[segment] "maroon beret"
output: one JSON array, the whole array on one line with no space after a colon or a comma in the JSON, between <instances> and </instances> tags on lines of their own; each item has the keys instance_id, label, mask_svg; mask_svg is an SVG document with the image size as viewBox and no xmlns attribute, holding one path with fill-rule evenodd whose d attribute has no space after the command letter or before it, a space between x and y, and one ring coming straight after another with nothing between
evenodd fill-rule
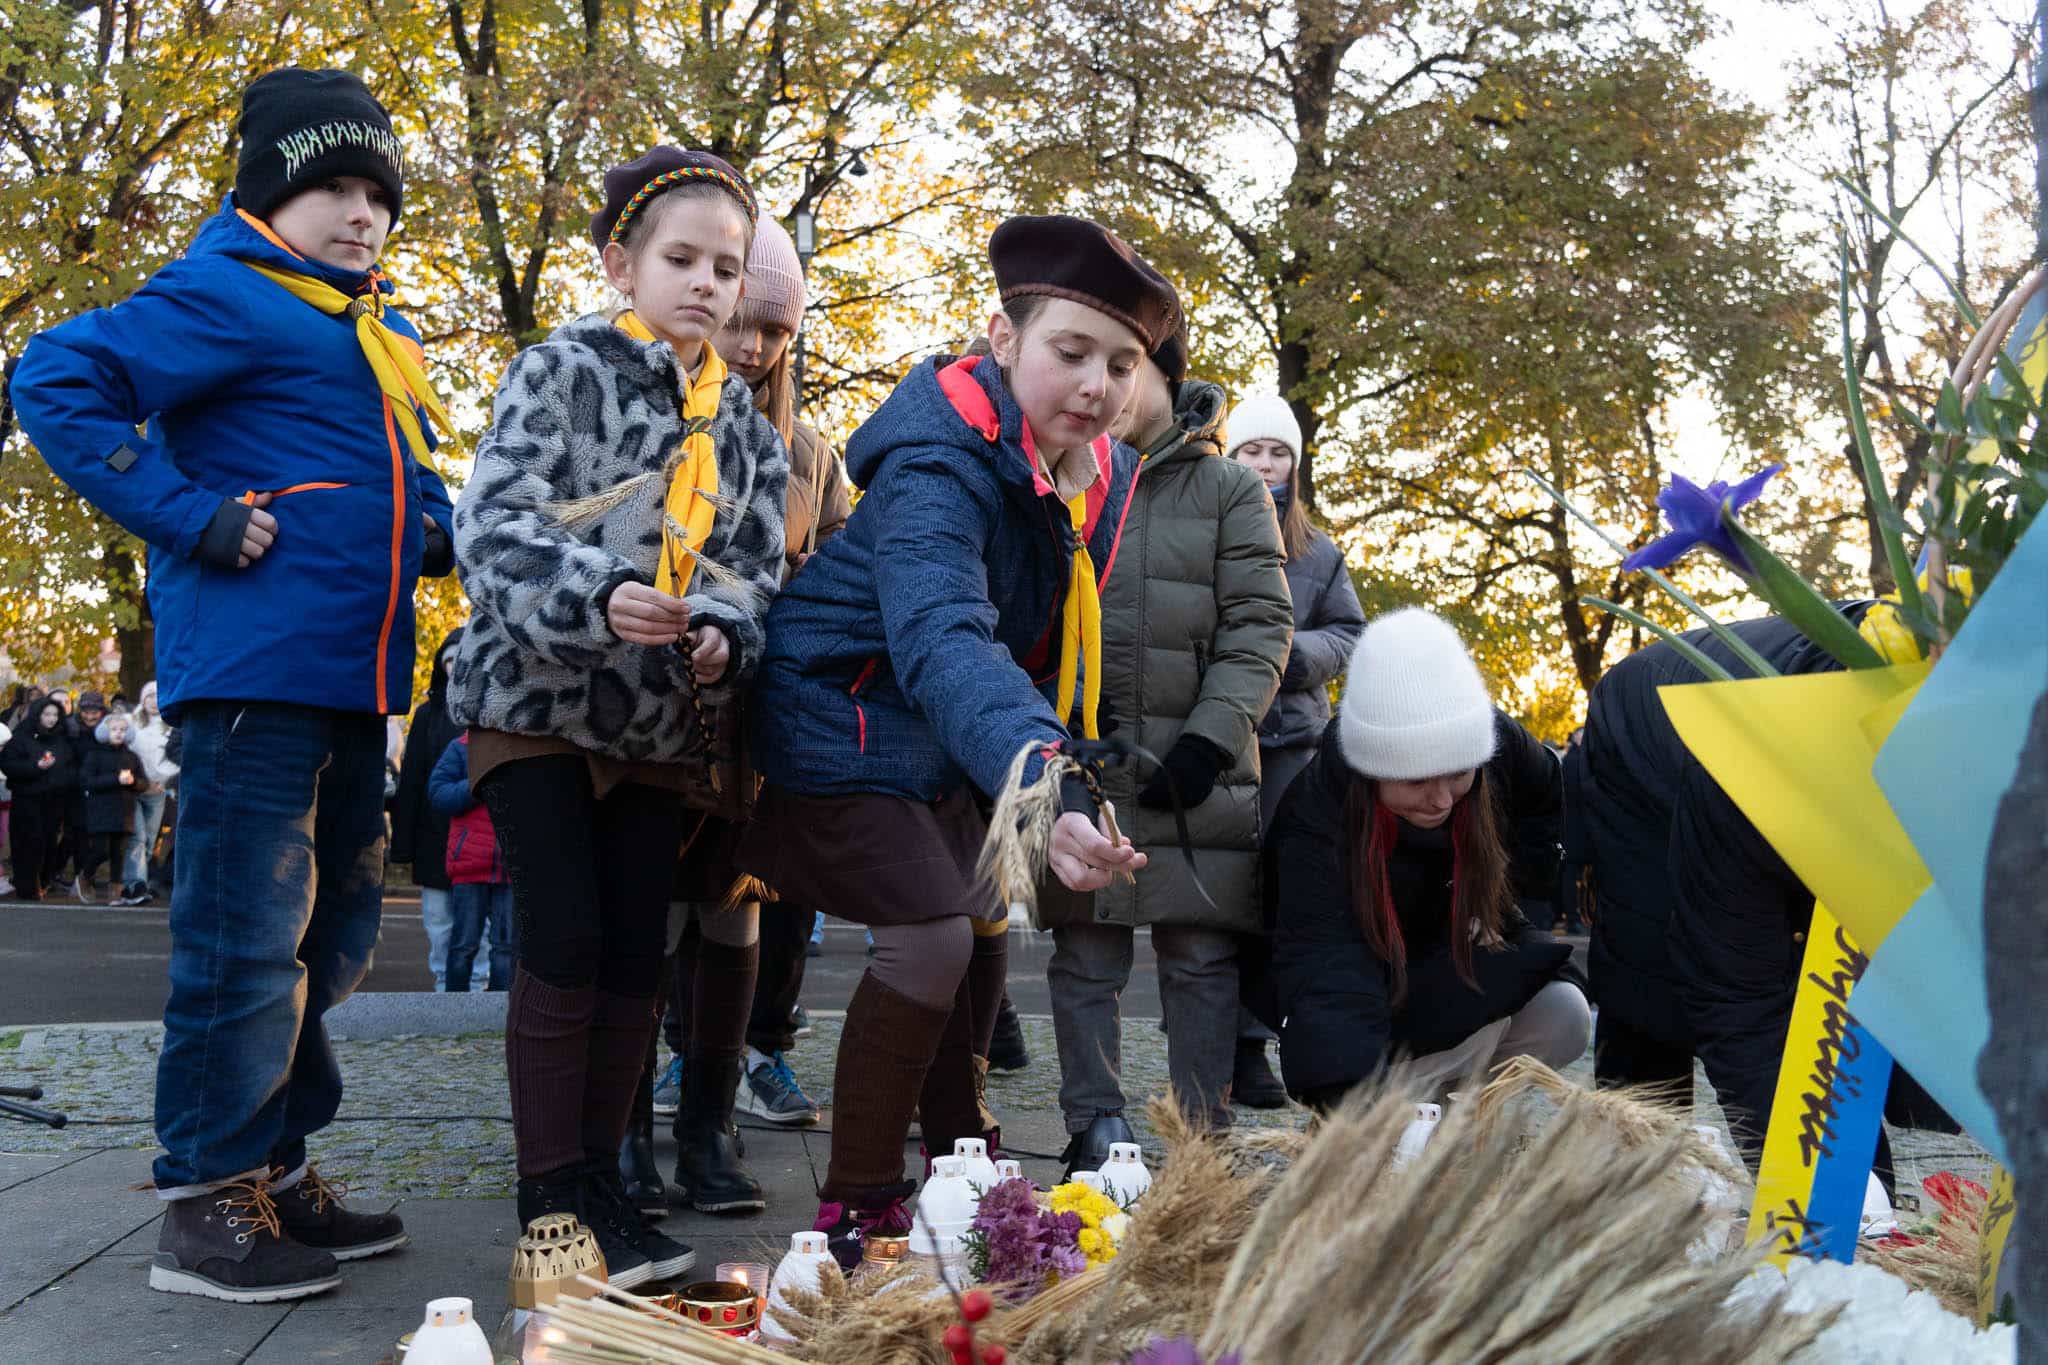
<instances>
[{"instance_id":1,"label":"maroon beret","mask_svg":"<svg viewBox=\"0 0 2048 1365\"><path fill-rule=\"evenodd\" d=\"M1114 233L1092 221L1067 215L1015 216L1000 224L990 240L989 254L1002 301L1031 294L1065 298L1102 312L1136 332L1148 354L1181 327L1181 309L1174 287Z\"/></svg>"}]
</instances>

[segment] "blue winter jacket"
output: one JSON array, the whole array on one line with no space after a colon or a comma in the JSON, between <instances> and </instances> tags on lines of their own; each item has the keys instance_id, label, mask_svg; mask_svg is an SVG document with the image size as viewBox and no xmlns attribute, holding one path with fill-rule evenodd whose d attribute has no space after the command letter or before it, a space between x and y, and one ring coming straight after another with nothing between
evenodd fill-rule
<instances>
[{"instance_id":1,"label":"blue winter jacket","mask_svg":"<svg viewBox=\"0 0 2048 1365\"><path fill-rule=\"evenodd\" d=\"M22 426L59 477L149 545L148 582L162 710L175 722L182 704L197 699L280 701L357 712L405 713L409 706L414 654L413 592L422 566L425 516L450 529L453 511L444 484L386 419L384 399L349 319L324 314L241 263L247 261L313 275L352 295L391 286L379 276L329 267L296 256L235 209L231 195L189 248L124 302L74 318L31 339L11 388ZM273 547L248 569L233 568L232 513L206 535L225 501L268 491L279 530ZM416 344L417 332L388 309L385 322Z\"/></svg>"},{"instance_id":2,"label":"blue winter jacket","mask_svg":"<svg viewBox=\"0 0 2048 1365\"><path fill-rule=\"evenodd\" d=\"M943 361L925 361L907 376L846 446L848 476L866 490L844 530L821 548L779 594L767 615L767 644L752 712L755 763L768 780L807 796L873 792L931 801L970 780L985 793L997 793L1014 757L1028 742L1064 739L1067 733L1050 699L1058 668L1062 609L1070 581L1075 537L1068 509L1035 478L1022 443L1023 418L992 360L971 371L999 426L992 440L968 420L939 384ZM1099 578L1107 577L1136 465L1135 453L1119 445L1089 543Z\"/></svg>"},{"instance_id":3,"label":"blue winter jacket","mask_svg":"<svg viewBox=\"0 0 2048 1365\"><path fill-rule=\"evenodd\" d=\"M451 818L461 815L480 804L471 789L465 735L459 734L445 748L435 763L427 782L427 796L430 808L438 814Z\"/></svg>"}]
</instances>

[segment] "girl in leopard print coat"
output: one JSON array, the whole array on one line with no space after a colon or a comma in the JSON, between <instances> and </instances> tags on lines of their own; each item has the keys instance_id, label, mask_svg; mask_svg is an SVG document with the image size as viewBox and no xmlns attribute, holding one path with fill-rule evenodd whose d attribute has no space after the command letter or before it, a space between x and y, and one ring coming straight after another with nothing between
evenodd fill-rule
<instances>
[{"instance_id":1,"label":"girl in leopard print coat","mask_svg":"<svg viewBox=\"0 0 2048 1365\"><path fill-rule=\"evenodd\" d=\"M687 833L700 817L687 808L694 708L746 683L764 654L764 613L778 586L784 555L785 449L740 376L730 375L710 342L738 303L757 210L751 190L730 166L710 155L662 147L605 175L606 202L591 224L608 278L632 304L620 317L585 316L518 355L500 383L491 426L454 516L458 569L475 611L450 675L450 712L469 729L470 780L497 829L514 894L520 949L506 1026L522 1224L546 1212L574 1212L595 1232L615 1285L679 1274L694 1254L645 1225L627 1198L616 1161L655 1024L670 888ZM737 1057L752 987L750 918L721 977Z\"/></svg>"}]
</instances>

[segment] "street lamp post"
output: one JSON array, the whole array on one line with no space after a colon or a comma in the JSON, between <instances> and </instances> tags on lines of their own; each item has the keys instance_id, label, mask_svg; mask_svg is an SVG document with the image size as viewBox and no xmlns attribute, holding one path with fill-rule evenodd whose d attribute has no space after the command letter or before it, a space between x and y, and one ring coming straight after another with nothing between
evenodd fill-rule
<instances>
[{"instance_id":1,"label":"street lamp post","mask_svg":"<svg viewBox=\"0 0 2048 1365\"><path fill-rule=\"evenodd\" d=\"M807 169L803 190L793 215L794 241L802 272L807 282L811 262L818 249L816 211L822 201L840 181L843 173L863 178L868 172L861 147L852 150L845 162L834 166L822 179L816 179ZM794 342L792 362L792 384L797 407L802 407L806 354L806 329L800 327Z\"/></svg>"}]
</instances>

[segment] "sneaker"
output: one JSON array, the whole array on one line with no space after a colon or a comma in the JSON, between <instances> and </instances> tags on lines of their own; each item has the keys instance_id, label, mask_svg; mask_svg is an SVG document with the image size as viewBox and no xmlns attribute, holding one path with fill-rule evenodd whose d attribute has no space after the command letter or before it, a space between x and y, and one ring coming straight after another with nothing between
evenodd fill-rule
<instances>
[{"instance_id":1,"label":"sneaker","mask_svg":"<svg viewBox=\"0 0 2048 1365\"><path fill-rule=\"evenodd\" d=\"M333 1290L341 1284L335 1256L295 1241L284 1229L277 1205L266 1185L242 1181L205 1194L168 1203L148 1279L151 1290L187 1294L240 1303L266 1303L301 1298Z\"/></svg>"},{"instance_id":2,"label":"sneaker","mask_svg":"<svg viewBox=\"0 0 2048 1365\"><path fill-rule=\"evenodd\" d=\"M517 1207L521 1231L544 1214L569 1213L591 1232L605 1261L605 1277L616 1289L632 1289L653 1278L650 1257L638 1247L637 1232L641 1224L640 1216L627 1205L622 1216L618 1210L593 1195L587 1179L586 1164L569 1166L539 1178L520 1177L517 1186Z\"/></svg>"},{"instance_id":3,"label":"sneaker","mask_svg":"<svg viewBox=\"0 0 2048 1365\"><path fill-rule=\"evenodd\" d=\"M672 1117L679 1111L684 1079L684 1059L679 1055L672 1055L668 1063L656 1077L652 1093L652 1109L655 1116Z\"/></svg>"},{"instance_id":4,"label":"sneaker","mask_svg":"<svg viewBox=\"0 0 2048 1365\"><path fill-rule=\"evenodd\" d=\"M810 1036L814 1030L810 1012L800 1003L791 1008L790 1027L794 1037L799 1038Z\"/></svg>"},{"instance_id":5,"label":"sneaker","mask_svg":"<svg viewBox=\"0 0 2048 1365\"><path fill-rule=\"evenodd\" d=\"M614 1232L633 1247L647 1262L644 1280L672 1280L693 1268L697 1259L695 1251L686 1244L668 1237L646 1222L628 1196L615 1161L599 1160L588 1163L585 1178L587 1221L611 1225ZM610 1283L620 1284L615 1275Z\"/></svg>"},{"instance_id":6,"label":"sneaker","mask_svg":"<svg viewBox=\"0 0 2048 1365\"><path fill-rule=\"evenodd\" d=\"M328 1252L338 1261L360 1259L392 1251L407 1245L410 1239L396 1213L362 1214L343 1209L339 1201L347 1192L346 1188L326 1181L309 1165L304 1176L294 1185L274 1195L285 1231L299 1243Z\"/></svg>"},{"instance_id":7,"label":"sneaker","mask_svg":"<svg viewBox=\"0 0 2048 1365\"><path fill-rule=\"evenodd\" d=\"M752 1068L744 1077L738 1091L736 1106L738 1110L778 1126L807 1127L819 1123L819 1108L800 1087L783 1054L779 1052Z\"/></svg>"},{"instance_id":8,"label":"sneaker","mask_svg":"<svg viewBox=\"0 0 2048 1365\"><path fill-rule=\"evenodd\" d=\"M113 903L118 906L130 907L146 905L153 899L146 885L137 883L129 885Z\"/></svg>"},{"instance_id":9,"label":"sneaker","mask_svg":"<svg viewBox=\"0 0 2048 1365\"><path fill-rule=\"evenodd\" d=\"M90 899L89 893L83 882L83 878L75 876L72 880L69 890L73 899L81 903L88 903Z\"/></svg>"},{"instance_id":10,"label":"sneaker","mask_svg":"<svg viewBox=\"0 0 2048 1365\"><path fill-rule=\"evenodd\" d=\"M0 897L10 896L14 894L15 888L12 882L4 875L0 875Z\"/></svg>"},{"instance_id":11,"label":"sneaker","mask_svg":"<svg viewBox=\"0 0 2048 1365\"><path fill-rule=\"evenodd\" d=\"M843 1272L850 1274L862 1263L869 1238L907 1238L912 1228L912 1219L903 1202L916 1190L913 1183L905 1182L896 1188L895 1197L875 1200L870 1207L857 1207L853 1204L829 1201L821 1202L813 1230L827 1234L827 1246Z\"/></svg>"},{"instance_id":12,"label":"sneaker","mask_svg":"<svg viewBox=\"0 0 2048 1365\"><path fill-rule=\"evenodd\" d=\"M814 939L807 942L806 957L812 959L821 958L823 954L822 943L818 940Z\"/></svg>"}]
</instances>

